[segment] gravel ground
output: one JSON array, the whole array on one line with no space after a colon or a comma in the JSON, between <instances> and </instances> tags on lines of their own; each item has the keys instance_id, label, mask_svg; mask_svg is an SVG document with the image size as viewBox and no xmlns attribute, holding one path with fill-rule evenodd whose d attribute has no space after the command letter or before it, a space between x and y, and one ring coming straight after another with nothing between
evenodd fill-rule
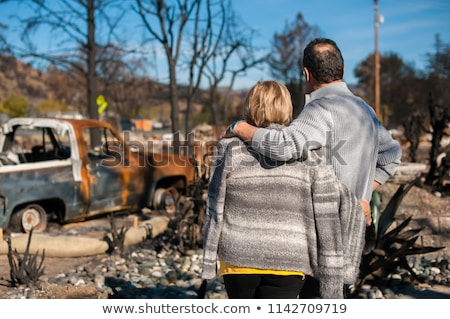
<instances>
[{"instance_id":1,"label":"gravel ground","mask_svg":"<svg viewBox=\"0 0 450 319\"><path fill-rule=\"evenodd\" d=\"M73 298L80 299L84 298L97 299L113 298L128 299L196 299L202 281L200 278L202 253L201 249L189 251L186 255L180 253L174 245L168 244L164 234L156 239L150 240L129 248L121 254L117 253L110 255L97 256L80 260L71 267L57 273L44 274L36 285L32 286L7 287L8 278L3 278L3 284L0 290L0 299L55 299ZM409 258L409 264L418 275L420 280L413 278L407 270L401 269L381 280L368 281L359 292L355 292L348 298L389 299L414 298L450 298L450 274L449 259L445 257L428 256L420 258L414 257ZM221 280L215 280L208 283L206 298L215 299L228 298Z\"/></svg>"}]
</instances>

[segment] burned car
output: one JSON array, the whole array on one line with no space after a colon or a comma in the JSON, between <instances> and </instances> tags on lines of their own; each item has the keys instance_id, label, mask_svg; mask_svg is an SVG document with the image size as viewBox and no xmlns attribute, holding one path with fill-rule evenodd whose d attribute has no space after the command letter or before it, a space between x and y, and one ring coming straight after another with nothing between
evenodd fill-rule
<instances>
[{"instance_id":1,"label":"burned car","mask_svg":"<svg viewBox=\"0 0 450 319\"><path fill-rule=\"evenodd\" d=\"M188 195L190 184L194 181L195 167L187 156L165 152L154 152L142 143L131 143L122 136L108 123L96 120L83 119L23 118L14 118L3 124L0 134L0 228L14 232L44 231L47 226L47 221L51 219L63 223L85 220L94 216L114 212L126 211L135 212L145 207L156 208L164 206L168 200L163 194L167 194L167 188L178 194Z\"/></svg>"}]
</instances>

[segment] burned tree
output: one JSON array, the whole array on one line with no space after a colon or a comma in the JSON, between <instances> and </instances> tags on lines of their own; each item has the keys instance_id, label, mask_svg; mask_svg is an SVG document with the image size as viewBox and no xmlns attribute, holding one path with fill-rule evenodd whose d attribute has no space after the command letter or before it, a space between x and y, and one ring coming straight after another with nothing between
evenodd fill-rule
<instances>
[{"instance_id":1,"label":"burned tree","mask_svg":"<svg viewBox=\"0 0 450 319\"><path fill-rule=\"evenodd\" d=\"M287 23L282 33L276 33L273 37L273 47L268 59L268 63L270 68L271 73L275 78L284 82L291 93L294 105L294 113L298 113L301 109L304 103L304 91L302 57L303 59L303 51L309 41L319 35L319 29L315 26L308 24L301 13L298 13L295 20L291 23Z\"/></svg>"},{"instance_id":2,"label":"burned tree","mask_svg":"<svg viewBox=\"0 0 450 319\"><path fill-rule=\"evenodd\" d=\"M123 7L123 2L115 0L100 1L96 0L63 0L55 2L31 0L24 2L19 2L17 18L23 28L21 35L22 44L8 47L12 53L17 56L43 62L47 65L54 66L62 70L69 71L86 89L87 113L90 118L98 119L99 115L96 100L98 95L97 80L97 71L99 52L111 42L117 40L116 31L126 11ZM35 36L37 32L49 32L50 39L44 47L37 39L42 39ZM33 13L27 16L22 16L21 13L27 11Z\"/></svg>"},{"instance_id":3,"label":"burned tree","mask_svg":"<svg viewBox=\"0 0 450 319\"><path fill-rule=\"evenodd\" d=\"M424 131L427 131L422 124L423 120L423 115L419 112L416 111L411 114L405 121L403 125L404 127L404 132L406 140L410 143L409 148L409 155L411 162L416 162L416 153L419 146L421 136Z\"/></svg>"},{"instance_id":4,"label":"burned tree","mask_svg":"<svg viewBox=\"0 0 450 319\"><path fill-rule=\"evenodd\" d=\"M430 167L426 180L426 184L436 186L436 180L443 180L439 174L446 174L450 173L439 169L438 164L438 156L444 152L449 152L442 148L441 142L450 121L450 109L448 104L450 95L448 88L448 83L450 79L450 45L444 45L440 40L439 35L436 35L436 52L433 54L429 54L429 65L431 72L428 78L429 89L428 106L430 117L430 123L432 130L432 143L429 155ZM439 191L443 185L437 185Z\"/></svg>"},{"instance_id":5,"label":"burned tree","mask_svg":"<svg viewBox=\"0 0 450 319\"><path fill-rule=\"evenodd\" d=\"M434 185L437 179L441 179L438 173L439 172L438 159L439 154L442 153L441 142L447 128L447 124L450 120L450 113L448 109L434 103L432 95L430 93L428 102L430 115L430 122L432 129L431 135L432 133L431 147L429 155L430 168L425 182L428 185ZM443 174L448 172L440 172Z\"/></svg>"}]
</instances>

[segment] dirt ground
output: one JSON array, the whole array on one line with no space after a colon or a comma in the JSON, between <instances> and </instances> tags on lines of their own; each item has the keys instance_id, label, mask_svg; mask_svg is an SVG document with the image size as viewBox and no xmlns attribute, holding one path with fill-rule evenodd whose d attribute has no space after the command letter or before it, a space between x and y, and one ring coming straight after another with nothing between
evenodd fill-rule
<instances>
[{"instance_id":1,"label":"dirt ground","mask_svg":"<svg viewBox=\"0 0 450 319\"><path fill-rule=\"evenodd\" d=\"M437 194L433 194L422 188L413 186L410 191L406 194L401 203L396 216L402 215L423 216L441 216L450 215L450 197L442 197ZM382 210L393 195L400 185L386 184L381 186L378 190L381 195L382 203Z\"/></svg>"},{"instance_id":2,"label":"dirt ground","mask_svg":"<svg viewBox=\"0 0 450 319\"><path fill-rule=\"evenodd\" d=\"M71 286L63 287L55 285L47 285L49 286L44 286L40 295L40 299L68 299L91 298L101 298L95 288L91 287L79 287ZM49 277L55 277L60 273L78 266L91 260L96 257L59 258L52 258L46 257L44 261L44 268L45 266L44 276ZM8 260L7 255L0 255L0 299L8 298L5 296L11 288L9 283L10 279Z\"/></svg>"}]
</instances>

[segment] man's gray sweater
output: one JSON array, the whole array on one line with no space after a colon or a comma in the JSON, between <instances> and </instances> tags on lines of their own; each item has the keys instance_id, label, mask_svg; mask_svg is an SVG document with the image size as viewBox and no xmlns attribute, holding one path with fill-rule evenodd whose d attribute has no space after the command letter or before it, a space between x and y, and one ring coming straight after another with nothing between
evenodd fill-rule
<instances>
[{"instance_id":1,"label":"man's gray sweater","mask_svg":"<svg viewBox=\"0 0 450 319\"><path fill-rule=\"evenodd\" d=\"M338 181L331 166L326 164L325 160L305 163L297 161L285 163L273 161L252 150L238 138L220 140L218 145L216 155L212 165L208 193L206 222L205 226L203 271L202 278L207 279L216 278L218 257L226 262L237 266L267 269L301 271L320 280L321 298L342 298L343 283L354 283L357 276L364 243L365 219L357 198L342 184Z\"/></svg>"},{"instance_id":2,"label":"man's gray sweater","mask_svg":"<svg viewBox=\"0 0 450 319\"><path fill-rule=\"evenodd\" d=\"M339 180L345 185L360 199L371 200L372 186L374 181L384 184L390 176L392 176L400 163L402 153L399 143L393 139L389 131L384 128L371 107L360 98L355 96L348 88L344 82L337 82L323 87L306 96L307 101L304 108L298 117L287 127L278 131L261 128L257 130L252 139L252 147L257 151L271 158L284 161L306 157L307 151L313 149L322 149L325 153L328 163L332 165Z\"/></svg>"}]
</instances>

